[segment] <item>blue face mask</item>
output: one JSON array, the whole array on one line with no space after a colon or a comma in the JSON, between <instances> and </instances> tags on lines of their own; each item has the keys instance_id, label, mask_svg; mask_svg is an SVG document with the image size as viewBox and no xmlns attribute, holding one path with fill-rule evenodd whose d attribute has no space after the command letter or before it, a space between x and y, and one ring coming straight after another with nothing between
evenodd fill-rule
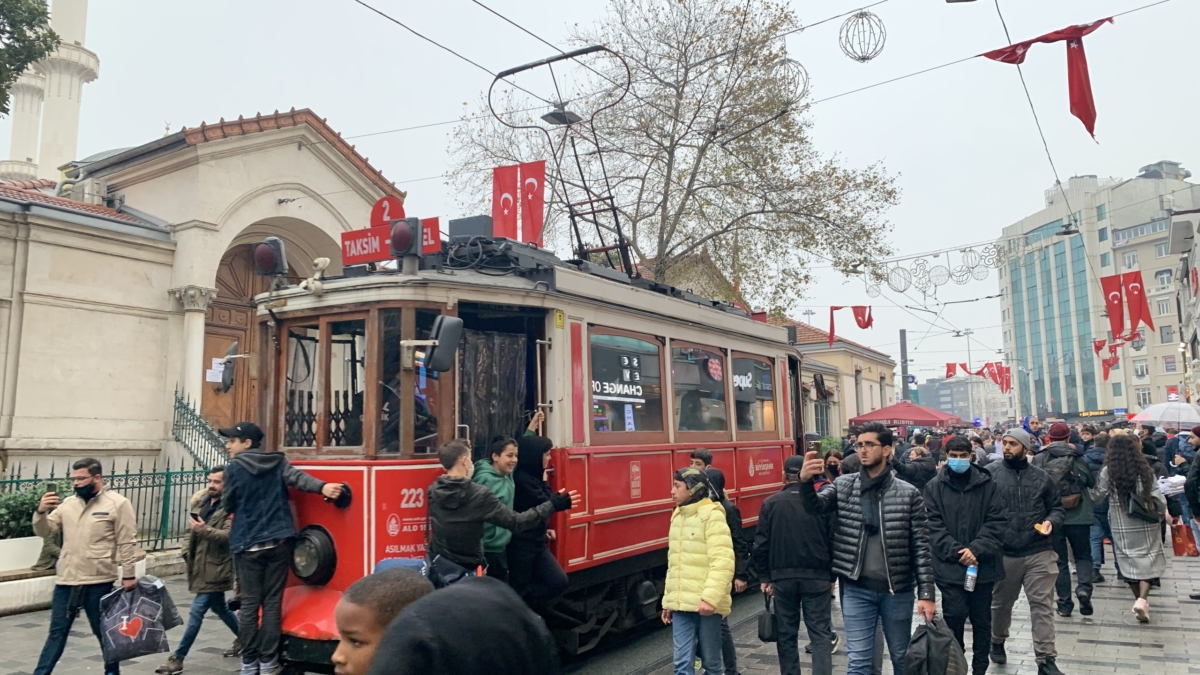
<instances>
[{"instance_id":1,"label":"blue face mask","mask_svg":"<svg viewBox=\"0 0 1200 675\"><path fill-rule=\"evenodd\" d=\"M963 473L967 471L970 465L970 460L961 458L949 458L947 461L947 465L950 469L952 471L956 473Z\"/></svg>"}]
</instances>

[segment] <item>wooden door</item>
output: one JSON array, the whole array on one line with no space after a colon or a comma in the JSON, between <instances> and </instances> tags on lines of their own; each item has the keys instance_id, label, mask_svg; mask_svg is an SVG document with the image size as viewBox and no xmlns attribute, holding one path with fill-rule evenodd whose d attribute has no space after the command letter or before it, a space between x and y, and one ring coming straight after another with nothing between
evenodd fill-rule
<instances>
[{"instance_id":1,"label":"wooden door","mask_svg":"<svg viewBox=\"0 0 1200 675\"><path fill-rule=\"evenodd\" d=\"M241 421L257 422L257 383L246 359L237 360L233 387L227 392L220 392L220 382L207 380L219 379L213 371L214 360L222 360L235 340L238 344L238 353L249 353L257 344L257 324L252 300L255 295L266 291L270 280L255 273L250 245L235 246L227 251L219 266L216 280L217 296L207 309L203 367L206 372L202 391L201 412L214 427L226 427Z\"/></svg>"}]
</instances>

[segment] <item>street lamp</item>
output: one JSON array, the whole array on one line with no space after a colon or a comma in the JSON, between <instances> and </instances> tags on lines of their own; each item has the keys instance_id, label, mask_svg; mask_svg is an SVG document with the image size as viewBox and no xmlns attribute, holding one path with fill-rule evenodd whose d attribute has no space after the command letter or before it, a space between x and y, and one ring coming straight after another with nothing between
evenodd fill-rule
<instances>
[{"instance_id":1,"label":"street lamp","mask_svg":"<svg viewBox=\"0 0 1200 675\"><path fill-rule=\"evenodd\" d=\"M970 337L975 332L969 328L965 330L956 331L954 337L967 337L967 348L968 358L967 365L968 369L967 380L967 388L969 413L971 420L973 426L974 423L973 390L973 382L970 378L971 357L970 348Z\"/></svg>"}]
</instances>

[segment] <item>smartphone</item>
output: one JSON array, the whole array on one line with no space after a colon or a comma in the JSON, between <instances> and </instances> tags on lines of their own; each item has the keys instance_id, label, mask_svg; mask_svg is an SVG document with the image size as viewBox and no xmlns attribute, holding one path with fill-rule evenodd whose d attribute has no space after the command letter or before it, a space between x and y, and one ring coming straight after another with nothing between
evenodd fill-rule
<instances>
[{"instance_id":1,"label":"smartphone","mask_svg":"<svg viewBox=\"0 0 1200 675\"><path fill-rule=\"evenodd\" d=\"M811 441L809 444L808 450L814 452L821 452L821 441Z\"/></svg>"},{"instance_id":2,"label":"smartphone","mask_svg":"<svg viewBox=\"0 0 1200 675\"><path fill-rule=\"evenodd\" d=\"M46 483L45 488L45 492L49 493L53 493L57 495L57 483Z\"/></svg>"},{"instance_id":3,"label":"smartphone","mask_svg":"<svg viewBox=\"0 0 1200 675\"><path fill-rule=\"evenodd\" d=\"M200 516L197 512L193 512L189 514L191 518L192 519L198 521L202 520Z\"/></svg>"}]
</instances>

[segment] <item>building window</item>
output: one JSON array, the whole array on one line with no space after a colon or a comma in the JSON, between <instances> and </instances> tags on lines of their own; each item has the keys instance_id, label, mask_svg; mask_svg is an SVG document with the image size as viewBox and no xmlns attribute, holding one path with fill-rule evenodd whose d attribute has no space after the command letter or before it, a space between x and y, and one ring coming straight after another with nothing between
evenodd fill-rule
<instances>
[{"instance_id":1,"label":"building window","mask_svg":"<svg viewBox=\"0 0 1200 675\"><path fill-rule=\"evenodd\" d=\"M1002 309L1002 321L1007 321L1008 319L1008 313L1007 309Z\"/></svg>"},{"instance_id":2,"label":"building window","mask_svg":"<svg viewBox=\"0 0 1200 675\"><path fill-rule=\"evenodd\" d=\"M1165 325L1160 327L1160 334L1161 340L1160 344L1164 345L1173 343L1175 342L1174 333L1174 327L1170 325Z\"/></svg>"},{"instance_id":3,"label":"building window","mask_svg":"<svg viewBox=\"0 0 1200 675\"><path fill-rule=\"evenodd\" d=\"M1107 252L1103 252L1100 257L1101 267L1107 267L1111 265L1111 254Z\"/></svg>"},{"instance_id":4,"label":"building window","mask_svg":"<svg viewBox=\"0 0 1200 675\"><path fill-rule=\"evenodd\" d=\"M1097 221L1104 221L1107 217L1107 211L1106 204L1101 204L1096 207ZM1106 238L1106 228L1102 228L1100 241L1104 241Z\"/></svg>"},{"instance_id":5,"label":"building window","mask_svg":"<svg viewBox=\"0 0 1200 675\"><path fill-rule=\"evenodd\" d=\"M593 410L592 415L593 433L622 432L663 432L661 371L660 366L660 344L624 335L594 333L590 336Z\"/></svg>"},{"instance_id":6,"label":"building window","mask_svg":"<svg viewBox=\"0 0 1200 675\"><path fill-rule=\"evenodd\" d=\"M1105 227L1103 227L1098 229L1098 241L1103 242L1108 240L1108 229Z\"/></svg>"},{"instance_id":7,"label":"building window","mask_svg":"<svg viewBox=\"0 0 1200 675\"><path fill-rule=\"evenodd\" d=\"M732 358L736 422L738 430L744 432L770 432L776 429L774 401L773 370L771 363L763 358Z\"/></svg>"},{"instance_id":8,"label":"building window","mask_svg":"<svg viewBox=\"0 0 1200 675\"><path fill-rule=\"evenodd\" d=\"M818 399L814 406L814 420L816 433L822 438L830 436L829 426L830 408L830 404L828 399Z\"/></svg>"},{"instance_id":9,"label":"building window","mask_svg":"<svg viewBox=\"0 0 1200 675\"><path fill-rule=\"evenodd\" d=\"M723 356L715 350L690 347L672 347L672 383L675 396L675 422L677 431L726 431L728 427L727 419L725 362Z\"/></svg>"},{"instance_id":10,"label":"building window","mask_svg":"<svg viewBox=\"0 0 1200 675\"><path fill-rule=\"evenodd\" d=\"M1163 367L1165 373L1173 373L1177 372L1177 367L1176 356L1172 355L1163 357Z\"/></svg>"},{"instance_id":11,"label":"building window","mask_svg":"<svg viewBox=\"0 0 1200 675\"><path fill-rule=\"evenodd\" d=\"M1169 315L1171 311L1170 302L1169 300L1161 299L1157 301L1158 316L1164 316Z\"/></svg>"},{"instance_id":12,"label":"building window","mask_svg":"<svg viewBox=\"0 0 1200 675\"><path fill-rule=\"evenodd\" d=\"M1128 251L1123 256L1123 264L1126 269L1130 269L1137 266L1138 260L1137 251Z\"/></svg>"},{"instance_id":13,"label":"building window","mask_svg":"<svg viewBox=\"0 0 1200 675\"><path fill-rule=\"evenodd\" d=\"M1152 404L1151 395L1151 389L1147 387L1145 388L1139 388L1135 390L1137 405L1144 408Z\"/></svg>"},{"instance_id":14,"label":"building window","mask_svg":"<svg viewBox=\"0 0 1200 675\"><path fill-rule=\"evenodd\" d=\"M1112 385L1113 397L1122 397L1122 384L1118 382L1114 382Z\"/></svg>"},{"instance_id":15,"label":"building window","mask_svg":"<svg viewBox=\"0 0 1200 675\"><path fill-rule=\"evenodd\" d=\"M1155 249L1156 257L1161 258L1169 256L1169 243L1161 243L1156 245Z\"/></svg>"},{"instance_id":16,"label":"building window","mask_svg":"<svg viewBox=\"0 0 1200 675\"><path fill-rule=\"evenodd\" d=\"M1171 283L1173 275L1172 270L1167 269L1165 270L1161 270L1155 273L1155 278L1159 287L1164 287L1169 286Z\"/></svg>"},{"instance_id":17,"label":"building window","mask_svg":"<svg viewBox=\"0 0 1200 675\"><path fill-rule=\"evenodd\" d=\"M1135 370L1134 373L1137 378L1145 378L1148 374L1148 363L1146 359L1138 359L1133 362Z\"/></svg>"}]
</instances>

